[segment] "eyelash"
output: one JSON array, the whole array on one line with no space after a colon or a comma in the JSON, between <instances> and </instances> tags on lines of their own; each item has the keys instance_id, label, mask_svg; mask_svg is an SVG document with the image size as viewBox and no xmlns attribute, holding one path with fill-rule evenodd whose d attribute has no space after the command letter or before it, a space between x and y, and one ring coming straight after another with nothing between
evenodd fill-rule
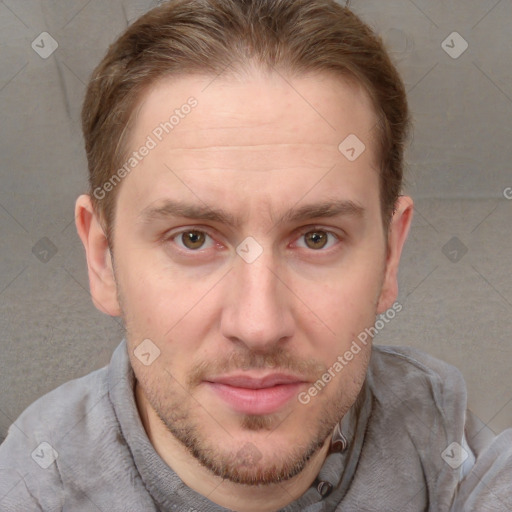
<instances>
[{"instance_id":1,"label":"eyelash","mask_svg":"<svg viewBox=\"0 0 512 512\"><path fill-rule=\"evenodd\" d=\"M192 226L186 229L167 235L163 239L164 242L173 242L182 235L193 231L207 235L212 240L214 245L218 245L213 236L205 228ZM308 226L308 227L301 229L298 235L297 239L303 238L306 234L318 231L323 232L335 238L338 242L342 242L342 237L334 232L320 226ZM209 249L200 249L194 250L180 247L179 251L188 255L191 254L201 254ZM338 243L326 249L309 249L310 252L323 253L328 254L335 250ZM305 250L309 248L301 248Z\"/></svg>"}]
</instances>

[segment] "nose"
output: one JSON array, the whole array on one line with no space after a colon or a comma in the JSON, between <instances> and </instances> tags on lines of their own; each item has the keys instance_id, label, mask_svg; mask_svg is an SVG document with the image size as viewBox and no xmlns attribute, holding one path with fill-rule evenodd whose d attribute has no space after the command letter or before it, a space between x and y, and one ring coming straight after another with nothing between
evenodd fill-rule
<instances>
[{"instance_id":1,"label":"nose","mask_svg":"<svg viewBox=\"0 0 512 512\"><path fill-rule=\"evenodd\" d=\"M293 336L295 325L291 309L293 294L287 286L285 276L281 275L273 260L272 255L265 252L254 262L248 263L238 256L235 261L233 270L229 275L226 285L220 325L221 331L224 336L234 342L243 344L252 351L262 353L268 352L278 344L283 344Z\"/></svg>"}]
</instances>

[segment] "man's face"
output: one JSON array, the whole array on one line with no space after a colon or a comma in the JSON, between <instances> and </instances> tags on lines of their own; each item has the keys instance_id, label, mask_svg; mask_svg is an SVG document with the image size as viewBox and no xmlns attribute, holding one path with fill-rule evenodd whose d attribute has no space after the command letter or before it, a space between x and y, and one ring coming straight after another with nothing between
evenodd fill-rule
<instances>
[{"instance_id":1,"label":"man's face","mask_svg":"<svg viewBox=\"0 0 512 512\"><path fill-rule=\"evenodd\" d=\"M294 79L256 74L250 78L238 79L191 77L159 82L145 95L130 141L130 150L137 150L151 137L157 144L120 185L117 198L114 243L115 274L127 335L130 358L142 394L176 438L187 446L195 457L214 472L232 481L250 483L280 481L302 470L308 458L324 444L335 425L353 403L363 383L370 353L369 343L309 402L298 399L347 351L360 332L375 323L375 315L391 305L380 301L386 263L386 241L382 222L375 151L375 115L366 94L349 84L326 75ZM198 104L159 142L154 130L193 96ZM337 147L351 133L365 143L367 149L352 162ZM160 350L160 356L146 367L133 352L146 339ZM184 207L182 212L172 208L174 202ZM195 218L191 209L207 214Z\"/></svg>"}]
</instances>

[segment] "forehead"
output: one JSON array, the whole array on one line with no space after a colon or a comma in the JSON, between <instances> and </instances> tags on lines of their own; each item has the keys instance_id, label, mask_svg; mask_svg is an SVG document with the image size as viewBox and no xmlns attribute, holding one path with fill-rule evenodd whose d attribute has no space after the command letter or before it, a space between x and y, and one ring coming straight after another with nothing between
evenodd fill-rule
<instances>
[{"instance_id":1,"label":"forehead","mask_svg":"<svg viewBox=\"0 0 512 512\"><path fill-rule=\"evenodd\" d=\"M129 143L130 152L146 146L152 147L125 180L122 196L144 208L167 194L176 194L178 188L188 188L188 195L199 197L206 193L211 200L224 198L227 190L237 190L239 194L250 194L254 198L257 189L260 194L258 205L273 201L271 197L279 192L282 201L287 193L282 187L289 189L290 201L305 194L320 178L325 189L332 189L334 182L345 182L348 189L358 188L362 193L369 183L378 189L378 176L374 153L377 119L368 96L361 87L339 77L321 74L292 78L281 73L263 74L255 72L242 78L230 76L210 77L194 75L156 81L145 94L137 110ZM359 141L367 147L354 162L340 151L340 143L348 139L353 147Z\"/></svg>"},{"instance_id":2,"label":"forehead","mask_svg":"<svg viewBox=\"0 0 512 512\"><path fill-rule=\"evenodd\" d=\"M340 141L349 131L367 140L374 135L374 128L377 120L368 95L355 81L328 74L305 75L299 78L293 78L277 72L264 74L255 71L247 76L230 75L217 77L194 75L159 80L146 91L137 109L134 128L130 139L134 142L153 132L158 125L171 119L173 112L179 116L179 124L173 119L172 137L166 137L166 148L193 148L215 144L219 146L247 146L247 136L256 137L252 145L286 143L324 144L336 150ZM198 101L190 116L175 110L189 111L186 105L191 97Z\"/></svg>"}]
</instances>

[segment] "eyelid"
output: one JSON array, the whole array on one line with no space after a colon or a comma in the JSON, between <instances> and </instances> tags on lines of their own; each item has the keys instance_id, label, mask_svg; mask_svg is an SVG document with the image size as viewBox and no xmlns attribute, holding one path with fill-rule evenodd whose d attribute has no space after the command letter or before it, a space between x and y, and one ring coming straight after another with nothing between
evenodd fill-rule
<instances>
[{"instance_id":1,"label":"eyelid","mask_svg":"<svg viewBox=\"0 0 512 512\"><path fill-rule=\"evenodd\" d=\"M323 231L329 233L331 233L335 235L340 236L332 227L328 227L320 225L313 224L313 225L304 226L300 228L298 228L298 232L302 233L303 234L316 231Z\"/></svg>"}]
</instances>

